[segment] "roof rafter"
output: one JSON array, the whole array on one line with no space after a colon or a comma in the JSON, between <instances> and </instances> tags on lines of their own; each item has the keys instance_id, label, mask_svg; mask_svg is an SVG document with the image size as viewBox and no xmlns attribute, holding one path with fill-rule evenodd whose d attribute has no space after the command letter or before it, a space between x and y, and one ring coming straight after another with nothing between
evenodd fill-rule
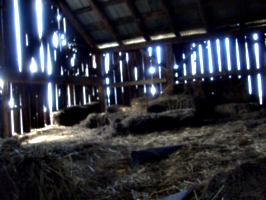
<instances>
[{"instance_id":1,"label":"roof rafter","mask_svg":"<svg viewBox=\"0 0 266 200\"><path fill-rule=\"evenodd\" d=\"M146 41L150 41L151 40L149 34L148 35L148 30L146 29L145 24L137 8L134 3L130 0L125 0L126 3L134 18L135 18L135 22L137 23L138 27Z\"/></svg>"},{"instance_id":2,"label":"roof rafter","mask_svg":"<svg viewBox=\"0 0 266 200\"><path fill-rule=\"evenodd\" d=\"M96 48L96 46L92 39L92 38L87 32L76 17L72 12L66 3L63 2L65 1L59 0L58 1L59 5L64 13L68 19L73 25L78 32L86 42L91 48Z\"/></svg>"},{"instance_id":3,"label":"roof rafter","mask_svg":"<svg viewBox=\"0 0 266 200\"><path fill-rule=\"evenodd\" d=\"M124 44L122 42L122 40L119 35L117 30L115 30L114 26L107 16L105 14L101 8L101 7L96 1L92 0L88 0L88 1L92 8L96 13L101 20L104 24L106 28L110 31L112 35L118 44L120 45Z\"/></svg>"},{"instance_id":4,"label":"roof rafter","mask_svg":"<svg viewBox=\"0 0 266 200\"><path fill-rule=\"evenodd\" d=\"M202 2L202 0L197 0L197 4L199 9L200 16L206 30L208 33L210 30L209 23L207 19L206 14L203 7Z\"/></svg>"},{"instance_id":5,"label":"roof rafter","mask_svg":"<svg viewBox=\"0 0 266 200\"><path fill-rule=\"evenodd\" d=\"M166 0L160 0L161 4L162 5L164 10L167 14L170 20L171 24L171 25L176 36L176 37L180 37L180 33L175 22L174 17L175 14L173 10L169 4Z\"/></svg>"}]
</instances>

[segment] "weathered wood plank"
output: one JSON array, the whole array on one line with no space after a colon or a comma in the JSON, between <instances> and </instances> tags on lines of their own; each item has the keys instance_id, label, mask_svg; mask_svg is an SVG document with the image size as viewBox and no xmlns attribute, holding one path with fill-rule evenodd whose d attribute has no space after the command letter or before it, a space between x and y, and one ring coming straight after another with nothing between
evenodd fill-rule
<instances>
[{"instance_id":1,"label":"weathered wood plank","mask_svg":"<svg viewBox=\"0 0 266 200\"><path fill-rule=\"evenodd\" d=\"M0 68L0 71L1 77L4 81L8 81L16 83L20 83L39 84L48 84L49 82L59 84L69 84L82 85L86 84L91 85L99 85L101 82L101 78L95 77L72 76L57 76L51 75L49 76L45 74L20 72L8 70L4 68Z\"/></svg>"}]
</instances>

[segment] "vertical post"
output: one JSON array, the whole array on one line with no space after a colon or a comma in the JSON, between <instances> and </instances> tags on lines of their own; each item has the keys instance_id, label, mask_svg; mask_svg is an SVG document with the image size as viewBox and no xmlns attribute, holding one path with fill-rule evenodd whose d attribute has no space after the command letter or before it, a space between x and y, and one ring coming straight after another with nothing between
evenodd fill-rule
<instances>
[{"instance_id":1,"label":"vertical post","mask_svg":"<svg viewBox=\"0 0 266 200\"><path fill-rule=\"evenodd\" d=\"M30 108L29 104L30 106L29 95L29 90L27 85L23 84L22 86L22 90L21 97L23 109L22 111L23 123L23 132L30 132L30 126L31 128L30 119Z\"/></svg>"},{"instance_id":2,"label":"vertical post","mask_svg":"<svg viewBox=\"0 0 266 200\"><path fill-rule=\"evenodd\" d=\"M165 45L164 52L165 63L166 71L167 87L173 87L174 83L174 72L173 68L174 64L173 52L173 48L172 45Z\"/></svg>"},{"instance_id":3,"label":"vertical post","mask_svg":"<svg viewBox=\"0 0 266 200\"><path fill-rule=\"evenodd\" d=\"M11 129L10 111L9 105L9 103L8 105L10 93L9 88L10 83L9 82L5 82L4 84L3 91L3 117L4 127L3 125L4 131L4 136L6 137L10 137L12 136Z\"/></svg>"},{"instance_id":4,"label":"vertical post","mask_svg":"<svg viewBox=\"0 0 266 200\"><path fill-rule=\"evenodd\" d=\"M104 112L106 108L106 89L103 84L103 79L100 84L101 85L98 85L99 96L99 100L101 107L102 112ZM98 78L99 77L103 77L104 75L104 67L102 62L101 55L96 55L97 71Z\"/></svg>"}]
</instances>

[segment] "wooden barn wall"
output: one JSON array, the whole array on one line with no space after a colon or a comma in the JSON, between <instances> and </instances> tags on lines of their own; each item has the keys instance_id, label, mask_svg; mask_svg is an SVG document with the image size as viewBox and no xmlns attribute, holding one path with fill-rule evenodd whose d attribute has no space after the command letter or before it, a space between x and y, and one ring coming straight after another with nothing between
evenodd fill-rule
<instances>
[{"instance_id":1,"label":"wooden barn wall","mask_svg":"<svg viewBox=\"0 0 266 200\"><path fill-rule=\"evenodd\" d=\"M264 104L265 100L265 94L266 90L265 86L266 58L266 37L265 32L261 31L241 35L237 37L224 37L187 44L179 45L173 45L175 57L174 76L176 84L184 84L197 81L203 82L207 82L211 85L212 83L219 82L220 79L230 79L234 81L238 80L246 83L247 87L247 93L254 96L260 104Z\"/></svg>"},{"instance_id":2,"label":"wooden barn wall","mask_svg":"<svg viewBox=\"0 0 266 200\"><path fill-rule=\"evenodd\" d=\"M104 69L104 85L106 89L106 102L107 106L112 105L130 105L131 99L143 96L153 96L151 89L155 88L156 92L155 92L154 96L157 96L162 93L163 90L166 85L166 66L162 64L164 62L163 57L164 52L164 48L162 47L159 48L160 52L157 53L156 48L150 48L150 49L116 53L109 53L103 54L102 61ZM151 67L154 71L154 73L150 73ZM161 56L156 55L160 53Z\"/></svg>"},{"instance_id":3,"label":"wooden barn wall","mask_svg":"<svg viewBox=\"0 0 266 200\"><path fill-rule=\"evenodd\" d=\"M14 1L5 0L1 0L5 9L1 10L1 24L0 51L0 79L4 81L3 87L0 86L0 134L7 137L13 135L15 132L21 134L36 128L40 128L50 124L50 112L74 105L83 105L93 101L99 101L98 92L100 87L96 84L82 84L80 80L76 85L75 81L79 77L95 78L100 76L97 65L93 65L93 56L87 48L83 47L84 41L77 37L77 34L57 7L47 1L43 5L42 9L43 15L42 32L39 36L37 18L35 4L36 0L18 1L20 27L21 49L21 66L18 61L14 12ZM56 37L58 40L58 45L53 41ZM31 67L36 67L36 72L32 71ZM73 80L71 84L66 80ZM61 15L60 21L56 18ZM34 59L36 65L32 65ZM24 81L22 77L27 77ZM41 77L39 79L33 77Z\"/></svg>"}]
</instances>

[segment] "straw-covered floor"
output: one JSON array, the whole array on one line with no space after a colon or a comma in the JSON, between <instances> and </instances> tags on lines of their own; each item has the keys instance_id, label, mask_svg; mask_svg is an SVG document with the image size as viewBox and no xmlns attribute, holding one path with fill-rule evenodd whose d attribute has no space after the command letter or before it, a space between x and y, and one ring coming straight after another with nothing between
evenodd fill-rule
<instances>
[{"instance_id":1,"label":"straw-covered floor","mask_svg":"<svg viewBox=\"0 0 266 200\"><path fill-rule=\"evenodd\" d=\"M72 127L56 126L51 126L33 131L29 134L1 141L0 164L0 199L136 199L158 199L188 189L193 189L192 199L265 199L266 189L265 185L266 181L266 111L262 110L225 119L213 120L207 120L193 128L188 126L169 131L155 132L147 134L130 134L124 135L114 134L112 127L107 125L96 129L90 129L77 125ZM183 148L175 152L165 159L158 162L135 165L130 156L132 150L142 149L172 145L184 144Z\"/></svg>"}]
</instances>

